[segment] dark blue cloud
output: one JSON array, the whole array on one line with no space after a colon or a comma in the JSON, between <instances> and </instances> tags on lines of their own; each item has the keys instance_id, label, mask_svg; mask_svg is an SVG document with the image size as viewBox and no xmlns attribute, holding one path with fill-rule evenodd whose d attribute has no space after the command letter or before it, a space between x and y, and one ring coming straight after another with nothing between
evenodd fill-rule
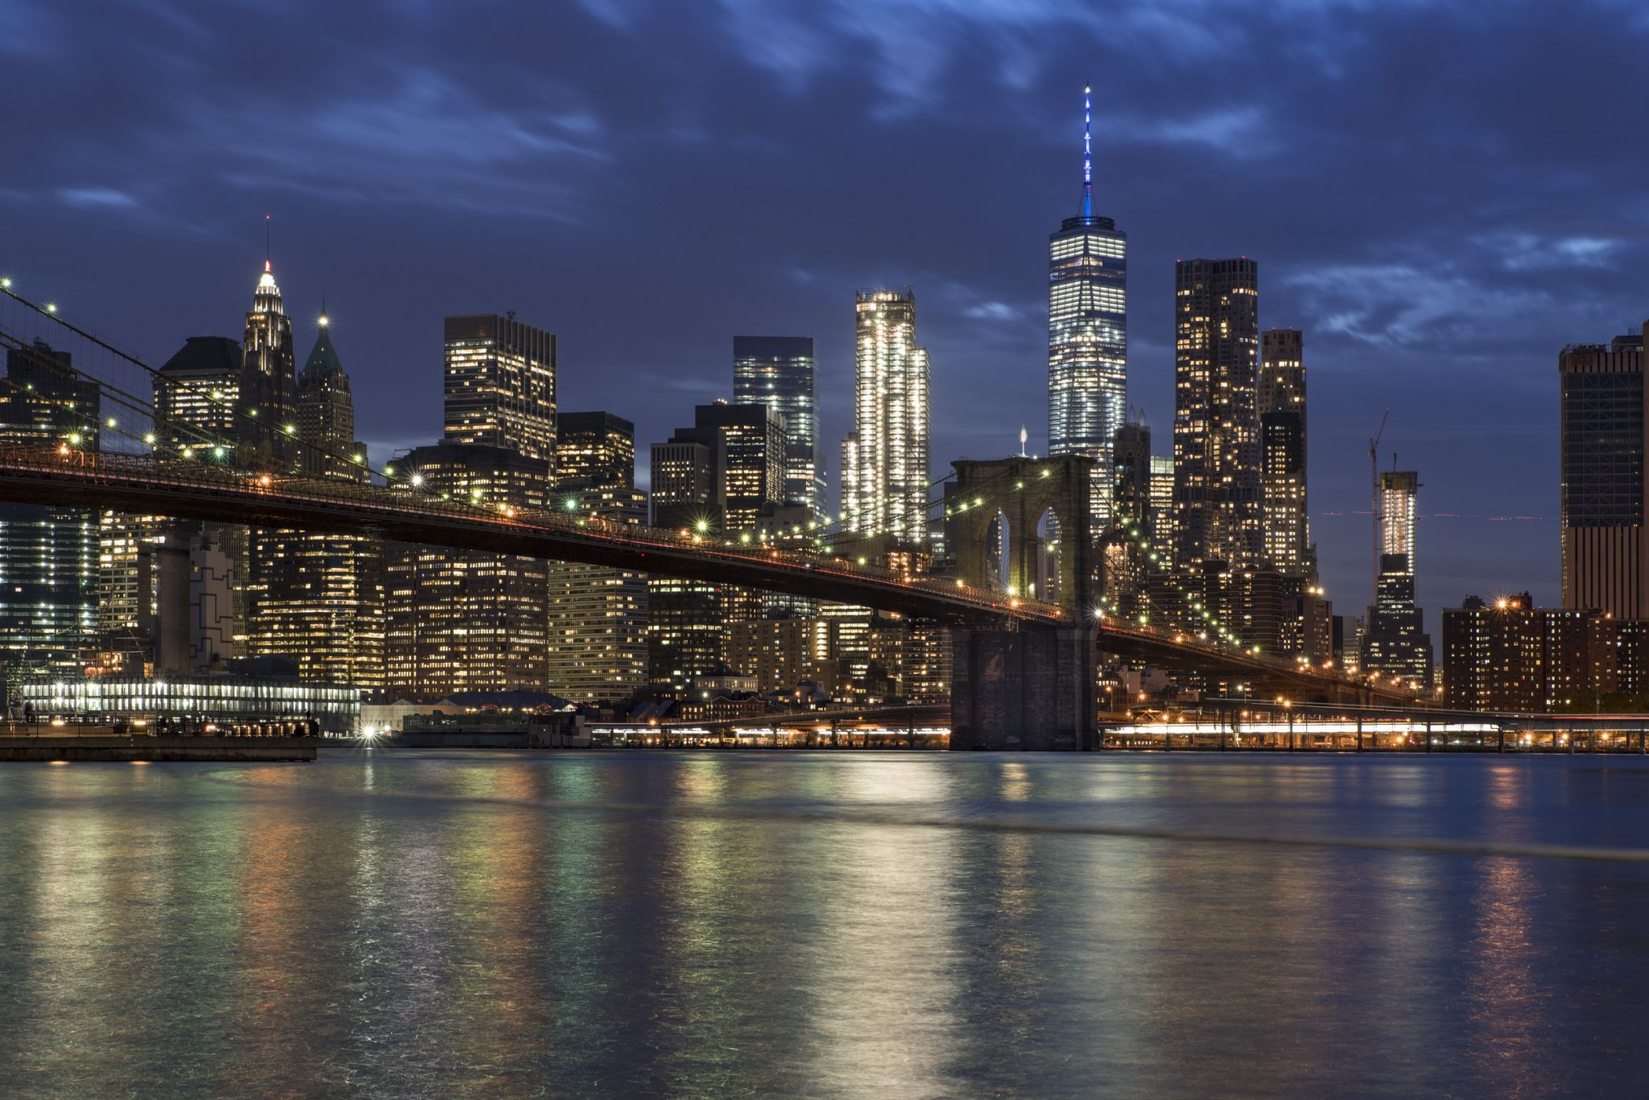
<instances>
[{"instance_id":1,"label":"dark blue cloud","mask_svg":"<svg viewBox=\"0 0 1649 1100\"><path fill-rule=\"evenodd\" d=\"M326 292L368 437L389 445L437 433L442 313L506 308L561 334L563 407L609 407L636 420L645 444L690 418L690 404L726 393L733 332L810 333L819 339L826 454L847 425L854 288L911 283L935 366L936 458L1014 451L1020 424L1044 430L1046 235L1077 203L1078 89L1094 82L1100 205L1131 235L1131 393L1167 446L1172 420L1172 259L1244 253L1261 261L1261 322L1305 328L1312 389L1313 503L1331 593L1348 609L1367 599L1367 436L1391 408L1383 449L1423 473L1422 592L1431 605L1526 586L1547 602L1556 597L1556 353L1565 342L1602 340L1649 316L1649 152L1641 141L1649 19L1631 3L1226 2L1071 3L1066 0L586 1L541 5L472 1L176 5L7 0L0 54L9 94L7 155L0 162L0 267L156 360L192 333L235 333L261 256L264 213L275 215L275 262L295 314L311 315Z\"/></svg>"}]
</instances>

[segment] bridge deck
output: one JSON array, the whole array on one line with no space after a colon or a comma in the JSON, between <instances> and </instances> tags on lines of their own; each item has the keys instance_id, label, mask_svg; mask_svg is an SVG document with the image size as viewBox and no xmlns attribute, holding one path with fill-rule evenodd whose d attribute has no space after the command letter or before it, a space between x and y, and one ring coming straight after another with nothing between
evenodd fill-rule
<instances>
[{"instance_id":1,"label":"bridge deck","mask_svg":"<svg viewBox=\"0 0 1649 1100\"><path fill-rule=\"evenodd\" d=\"M113 510L214 522L371 535L386 539L603 566L807 596L973 628L1070 627L1093 630L1100 650L1164 665L1287 683L1301 691L1358 692L1407 701L1410 696L1234 647L1204 643L1177 632L1091 619L1055 605L958 585L955 581L912 577L835 557L555 513L470 505L399 486L386 488L234 469L200 462L159 461L144 455L92 452L64 445L54 449L0 445L0 499L14 502Z\"/></svg>"}]
</instances>

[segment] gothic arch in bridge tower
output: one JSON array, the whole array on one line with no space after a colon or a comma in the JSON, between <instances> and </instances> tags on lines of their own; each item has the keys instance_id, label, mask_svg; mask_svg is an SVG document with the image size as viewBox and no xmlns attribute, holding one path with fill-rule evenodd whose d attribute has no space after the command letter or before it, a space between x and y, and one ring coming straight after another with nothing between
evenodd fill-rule
<instances>
[{"instance_id":1,"label":"gothic arch in bridge tower","mask_svg":"<svg viewBox=\"0 0 1649 1100\"><path fill-rule=\"evenodd\" d=\"M1084 614L1093 604L1093 555L1088 489L1092 460L1084 456L1066 455L1043 459L1011 458L993 461L960 460L953 463L956 475L946 495L947 534L957 561L959 578L971 587L998 588L1005 582L1010 594L1047 600ZM994 571L993 526L1000 516L1007 531L1001 542L1001 573Z\"/></svg>"}]
</instances>

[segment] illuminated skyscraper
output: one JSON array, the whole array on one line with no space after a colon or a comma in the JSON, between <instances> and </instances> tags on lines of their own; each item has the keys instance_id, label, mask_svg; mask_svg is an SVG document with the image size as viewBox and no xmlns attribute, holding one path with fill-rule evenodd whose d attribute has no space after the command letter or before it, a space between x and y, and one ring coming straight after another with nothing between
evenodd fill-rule
<instances>
[{"instance_id":1,"label":"illuminated skyscraper","mask_svg":"<svg viewBox=\"0 0 1649 1100\"><path fill-rule=\"evenodd\" d=\"M1158 566L1165 569L1170 565L1176 541L1175 534L1173 501L1174 479L1174 463L1171 455L1151 455L1150 462L1149 495L1152 518L1152 550L1158 554Z\"/></svg>"},{"instance_id":2,"label":"illuminated skyscraper","mask_svg":"<svg viewBox=\"0 0 1649 1100\"><path fill-rule=\"evenodd\" d=\"M1264 554L1259 421L1257 413L1258 319L1257 262L1244 258L1217 260L1200 259L1176 261L1176 401L1174 437L1176 570L1189 573L1200 561L1222 561L1238 572L1254 567Z\"/></svg>"},{"instance_id":3,"label":"illuminated skyscraper","mask_svg":"<svg viewBox=\"0 0 1649 1100\"><path fill-rule=\"evenodd\" d=\"M634 484L635 452L633 423L610 412L589 412L558 413L555 470L557 487L578 488L632 488Z\"/></svg>"},{"instance_id":4,"label":"illuminated skyscraper","mask_svg":"<svg viewBox=\"0 0 1649 1100\"><path fill-rule=\"evenodd\" d=\"M1648 322L1641 331L1618 336L1607 345L1566 346L1558 357L1561 388L1561 502L1562 606L1569 610L1599 609L1627 621L1649 619L1649 523L1646 519L1646 503L1649 499L1649 462L1646 458L1645 433L1649 423L1649 388L1645 384L1645 346L1649 341Z\"/></svg>"},{"instance_id":5,"label":"illuminated skyscraper","mask_svg":"<svg viewBox=\"0 0 1649 1100\"><path fill-rule=\"evenodd\" d=\"M530 558L466 550L394 543L386 548L386 603L387 689L396 694L435 699L459 691L544 690L547 670L547 563ZM396 482L410 491L487 506L500 504L543 510L549 503L544 460L528 458L512 450L480 444L442 443L418 448L393 460Z\"/></svg>"},{"instance_id":6,"label":"illuminated skyscraper","mask_svg":"<svg viewBox=\"0 0 1649 1100\"><path fill-rule=\"evenodd\" d=\"M547 564L548 599L547 686L552 693L575 702L614 701L625 698L648 681L648 588L645 574L577 563L551 562ZM639 525L647 519L647 493L628 487L603 487L558 492L557 508L617 523Z\"/></svg>"},{"instance_id":7,"label":"illuminated skyscraper","mask_svg":"<svg viewBox=\"0 0 1649 1100\"><path fill-rule=\"evenodd\" d=\"M356 534L251 528L247 587L249 610L248 647L253 653L286 655L296 663L300 678L374 688L383 684L384 648L383 543L378 539ZM331 342L328 317L321 316L316 340L299 378L296 416L299 464L308 476L365 483L364 445L354 438L354 414L349 380Z\"/></svg>"},{"instance_id":8,"label":"illuminated skyscraper","mask_svg":"<svg viewBox=\"0 0 1649 1100\"><path fill-rule=\"evenodd\" d=\"M823 519L824 485L817 449L814 342L811 337L734 336L734 402L738 404L760 403L769 406L783 417L787 439L784 501L806 504L815 519Z\"/></svg>"},{"instance_id":9,"label":"illuminated skyscraper","mask_svg":"<svg viewBox=\"0 0 1649 1100\"><path fill-rule=\"evenodd\" d=\"M546 567L548 589L547 688L554 694L580 703L623 699L647 682L647 580L645 574L577 563L549 562ZM647 521L648 494L634 488L634 427L629 421L604 411L558 414L555 508L571 514L597 517L610 522L639 525Z\"/></svg>"},{"instance_id":10,"label":"illuminated skyscraper","mask_svg":"<svg viewBox=\"0 0 1649 1100\"><path fill-rule=\"evenodd\" d=\"M1101 533L1111 517L1112 447L1126 414L1127 357L1126 236L1110 218L1094 214L1089 89L1084 88L1083 185L1079 214L1063 220L1060 230L1050 236L1048 395L1050 454L1078 453L1094 457L1093 530Z\"/></svg>"},{"instance_id":11,"label":"illuminated skyscraper","mask_svg":"<svg viewBox=\"0 0 1649 1100\"><path fill-rule=\"evenodd\" d=\"M1418 474L1413 471L1381 471L1378 480L1380 508L1380 555L1374 604L1370 608L1361 651L1360 670L1399 677L1430 688L1433 660L1430 638L1424 631L1422 610L1417 605L1416 554Z\"/></svg>"},{"instance_id":12,"label":"illuminated skyscraper","mask_svg":"<svg viewBox=\"0 0 1649 1100\"><path fill-rule=\"evenodd\" d=\"M860 291L856 298L856 365L854 430L842 443L842 527L853 534L907 544L926 542L928 535L930 416L930 363L927 351L916 344L914 293L908 289Z\"/></svg>"},{"instance_id":13,"label":"illuminated skyscraper","mask_svg":"<svg viewBox=\"0 0 1649 1100\"><path fill-rule=\"evenodd\" d=\"M512 314L448 316L445 320L444 416L446 440L457 444L475 443L507 448L550 467L556 446L556 335L516 321Z\"/></svg>"},{"instance_id":14,"label":"illuminated skyscraper","mask_svg":"<svg viewBox=\"0 0 1649 1100\"><path fill-rule=\"evenodd\" d=\"M76 670L82 665L82 651L94 641L98 623L98 516L92 510L42 505L0 503L0 655L12 680L16 673ZM38 342L7 349L5 378L0 387L0 442L42 448L61 446L95 452L98 448L102 403L98 386L73 372L70 354Z\"/></svg>"},{"instance_id":15,"label":"illuminated skyscraper","mask_svg":"<svg viewBox=\"0 0 1649 1100\"><path fill-rule=\"evenodd\" d=\"M243 466L266 466L272 463L287 469L295 461L297 450L293 441L297 434L295 361L292 329L270 263L267 259L254 292L253 307L246 315L242 353L242 369L237 392L235 430L240 444L238 458Z\"/></svg>"},{"instance_id":16,"label":"illuminated skyscraper","mask_svg":"<svg viewBox=\"0 0 1649 1100\"><path fill-rule=\"evenodd\" d=\"M1263 332L1258 404L1260 410L1265 557L1286 577L1299 578L1314 586L1316 569L1315 550L1310 538L1307 504L1307 444L1306 377L1299 329L1276 329Z\"/></svg>"},{"instance_id":17,"label":"illuminated skyscraper","mask_svg":"<svg viewBox=\"0 0 1649 1100\"><path fill-rule=\"evenodd\" d=\"M716 404L696 406L694 427L678 429L669 441L652 446L651 461L654 524L711 536L752 538L763 513L770 514L782 501L787 465L783 420L767 404ZM759 594L732 586L674 578L655 577L648 580L648 627L650 679L680 687L700 676L720 670L725 665L724 624L760 614L762 603Z\"/></svg>"},{"instance_id":18,"label":"illuminated skyscraper","mask_svg":"<svg viewBox=\"0 0 1649 1100\"><path fill-rule=\"evenodd\" d=\"M167 458L179 457L182 446L197 446L204 440L233 444L237 436L235 415L244 363L240 344L226 337L191 337L160 369L152 385L158 453Z\"/></svg>"}]
</instances>

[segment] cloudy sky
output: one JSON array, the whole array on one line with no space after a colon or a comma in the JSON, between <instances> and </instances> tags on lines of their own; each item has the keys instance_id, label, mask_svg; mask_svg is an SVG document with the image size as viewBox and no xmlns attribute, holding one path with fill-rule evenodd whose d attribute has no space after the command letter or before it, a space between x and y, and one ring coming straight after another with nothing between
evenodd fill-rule
<instances>
[{"instance_id":1,"label":"cloudy sky","mask_svg":"<svg viewBox=\"0 0 1649 1100\"><path fill-rule=\"evenodd\" d=\"M1419 0L1121 0L615 0L324 2L0 0L7 138L0 164L0 272L157 364L193 333L238 336L273 215L275 265L305 353L324 292L365 435L380 451L429 441L438 435L442 314L505 309L559 334L562 409L606 408L636 420L641 447L691 419L691 405L728 393L734 332L816 336L826 455L849 425L853 290L879 284L915 286L921 337L934 355L935 463L1014 452L1021 423L1045 440L1046 236L1079 200L1081 84L1094 83L1098 207L1130 235L1130 392L1167 452L1172 421L1172 277L1175 257L1249 255L1261 264L1261 325L1303 328L1310 380L1311 501L1330 594L1347 611L1369 599L1367 438L1389 407L1382 459L1422 471L1421 591L1433 610L1471 593L1531 589L1542 603L1557 599L1556 354L1566 342L1600 342L1649 318L1649 14L1640 2L1430 3Z\"/></svg>"}]
</instances>

